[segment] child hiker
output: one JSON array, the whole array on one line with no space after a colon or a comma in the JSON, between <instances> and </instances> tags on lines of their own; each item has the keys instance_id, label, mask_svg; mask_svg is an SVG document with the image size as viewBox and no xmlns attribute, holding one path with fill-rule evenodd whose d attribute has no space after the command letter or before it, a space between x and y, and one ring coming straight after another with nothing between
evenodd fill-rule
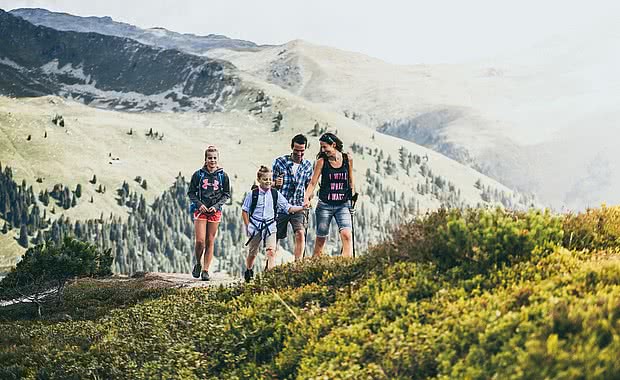
<instances>
[{"instance_id":1,"label":"child hiker","mask_svg":"<svg viewBox=\"0 0 620 380\"><path fill-rule=\"evenodd\" d=\"M246 195L242 208L242 217L245 225L248 238L248 242L246 243L249 247L246 263L247 268L244 274L245 281L248 282L252 280L254 274L253 265L261 243L266 247L267 265L268 270L274 267L275 261L276 235L276 217L278 213L295 213L304 211L304 206L291 206L284 196L275 189L272 188L272 171L267 167L261 166L257 173L257 178L259 186Z\"/></svg>"},{"instance_id":2,"label":"child hiker","mask_svg":"<svg viewBox=\"0 0 620 380\"><path fill-rule=\"evenodd\" d=\"M230 197L230 184L229 177L218 164L219 153L215 146L210 145L205 152L205 165L193 174L189 186L188 195L192 203L190 209L192 213L195 227L195 251L196 263L192 271L192 276L207 282L210 278L209 269L213 256L215 238L222 214L222 207Z\"/></svg>"}]
</instances>

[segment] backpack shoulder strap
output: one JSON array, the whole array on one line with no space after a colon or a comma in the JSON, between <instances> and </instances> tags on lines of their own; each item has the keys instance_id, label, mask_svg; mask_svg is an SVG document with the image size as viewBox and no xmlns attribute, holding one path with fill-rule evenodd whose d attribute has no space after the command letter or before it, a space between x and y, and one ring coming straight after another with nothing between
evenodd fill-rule
<instances>
[{"instance_id":1,"label":"backpack shoulder strap","mask_svg":"<svg viewBox=\"0 0 620 380\"><path fill-rule=\"evenodd\" d=\"M199 169L199 176L198 193L198 197L201 202L202 200L201 193L204 177L204 171L201 169Z\"/></svg>"},{"instance_id":2,"label":"backpack shoulder strap","mask_svg":"<svg viewBox=\"0 0 620 380\"><path fill-rule=\"evenodd\" d=\"M259 189L257 188L252 189L252 195L250 208L249 212L249 215L252 216L256 208L258 200Z\"/></svg>"},{"instance_id":3,"label":"backpack shoulder strap","mask_svg":"<svg viewBox=\"0 0 620 380\"><path fill-rule=\"evenodd\" d=\"M273 203L274 219L277 215L277 211L278 195L278 190L271 188L272 202Z\"/></svg>"}]
</instances>

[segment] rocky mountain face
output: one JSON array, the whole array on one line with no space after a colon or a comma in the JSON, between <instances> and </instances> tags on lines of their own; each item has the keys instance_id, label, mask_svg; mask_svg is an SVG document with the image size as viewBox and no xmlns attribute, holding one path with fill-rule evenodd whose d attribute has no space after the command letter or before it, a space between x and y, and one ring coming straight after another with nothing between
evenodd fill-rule
<instances>
[{"instance_id":1,"label":"rocky mountain face","mask_svg":"<svg viewBox=\"0 0 620 380\"><path fill-rule=\"evenodd\" d=\"M221 48L236 50L257 48L256 44L250 41L229 38L225 36L212 34L205 36L178 33L162 28L143 29L129 24L115 21L109 17L83 17L62 13L52 12L44 9L30 8L13 9L10 13L34 24L62 31L91 32L107 35L133 39L141 43L167 49L177 49L190 54L203 55L212 49Z\"/></svg>"},{"instance_id":2,"label":"rocky mountain face","mask_svg":"<svg viewBox=\"0 0 620 380\"><path fill-rule=\"evenodd\" d=\"M82 33L62 31L35 25L11 14L0 10L0 38L3 42L0 46L0 94L14 97L52 95L57 95L78 100L86 104L102 107L133 111L153 110L162 111L210 111L223 109L226 101L239 90L240 82L234 75L234 66L226 62L188 54L175 50L167 50L145 45L129 39L93 33Z\"/></svg>"}]
</instances>

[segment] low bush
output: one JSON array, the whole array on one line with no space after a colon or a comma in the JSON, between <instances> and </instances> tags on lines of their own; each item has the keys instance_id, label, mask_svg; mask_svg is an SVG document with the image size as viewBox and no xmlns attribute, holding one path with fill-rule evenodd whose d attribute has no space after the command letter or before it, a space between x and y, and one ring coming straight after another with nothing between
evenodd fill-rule
<instances>
[{"instance_id":1,"label":"low bush","mask_svg":"<svg viewBox=\"0 0 620 380\"><path fill-rule=\"evenodd\" d=\"M94 320L60 322L22 321L0 324L5 334L0 339L0 378L71 378L320 379L398 379L579 378L608 379L620 377L620 362L616 359L620 348L620 248L611 243L614 239L587 236L602 231L612 237L616 221L610 217L600 226L577 229L580 216L554 216L545 212L512 213L499 210L470 210L466 211L440 211L414 223L400 227L391 241L371 247L366 255L355 260L321 259L283 266L259 278L255 283L232 288L180 290L153 298L144 297L124 310L124 304ZM65 298L75 308L86 298L121 297L115 290L102 290L101 295L90 287ZM566 235L573 231L572 243L590 241L594 246L587 251L567 244Z\"/></svg>"},{"instance_id":2,"label":"low bush","mask_svg":"<svg viewBox=\"0 0 620 380\"><path fill-rule=\"evenodd\" d=\"M595 250L600 249L620 247L620 206L610 207L604 205L598 209L589 209L582 213L576 214L569 214L564 217L563 227L565 232L564 235L564 244L567 248L579 250L586 249Z\"/></svg>"},{"instance_id":3,"label":"low bush","mask_svg":"<svg viewBox=\"0 0 620 380\"><path fill-rule=\"evenodd\" d=\"M65 284L71 279L82 277L100 277L112 275L111 268L113 259L110 250L102 251L93 245L70 238L65 238L62 243L56 244L49 242L38 245L27 250L24 256L0 283L0 300L12 300L34 302L37 306L38 315L41 316L41 308L44 302L52 298L60 302L64 293Z\"/></svg>"}]
</instances>

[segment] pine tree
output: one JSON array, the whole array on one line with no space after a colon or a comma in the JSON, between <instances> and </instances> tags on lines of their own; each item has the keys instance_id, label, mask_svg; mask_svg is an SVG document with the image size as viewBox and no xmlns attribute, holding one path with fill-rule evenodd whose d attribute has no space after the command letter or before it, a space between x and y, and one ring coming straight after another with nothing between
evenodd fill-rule
<instances>
[{"instance_id":1,"label":"pine tree","mask_svg":"<svg viewBox=\"0 0 620 380\"><path fill-rule=\"evenodd\" d=\"M22 224L20 228L20 230L18 242L22 247L27 248L28 246L28 235L27 228L25 224Z\"/></svg>"},{"instance_id":2,"label":"pine tree","mask_svg":"<svg viewBox=\"0 0 620 380\"><path fill-rule=\"evenodd\" d=\"M399 149L399 160L400 164L403 169L407 169L407 151L402 145Z\"/></svg>"},{"instance_id":3,"label":"pine tree","mask_svg":"<svg viewBox=\"0 0 620 380\"><path fill-rule=\"evenodd\" d=\"M35 244L38 245L44 243L44 241L43 234L41 230L39 230L35 239Z\"/></svg>"},{"instance_id":4,"label":"pine tree","mask_svg":"<svg viewBox=\"0 0 620 380\"><path fill-rule=\"evenodd\" d=\"M75 192L76 197L80 198L82 194L82 188L81 184L77 184Z\"/></svg>"},{"instance_id":5,"label":"pine tree","mask_svg":"<svg viewBox=\"0 0 620 380\"><path fill-rule=\"evenodd\" d=\"M61 200L62 206L64 209L68 209L71 207L72 201L72 197L67 187L66 186L64 190L62 193L62 198Z\"/></svg>"},{"instance_id":6,"label":"pine tree","mask_svg":"<svg viewBox=\"0 0 620 380\"><path fill-rule=\"evenodd\" d=\"M141 187L145 190L149 189L148 188L147 182L146 179L144 179L141 184Z\"/></svg>"}]
</instances>

